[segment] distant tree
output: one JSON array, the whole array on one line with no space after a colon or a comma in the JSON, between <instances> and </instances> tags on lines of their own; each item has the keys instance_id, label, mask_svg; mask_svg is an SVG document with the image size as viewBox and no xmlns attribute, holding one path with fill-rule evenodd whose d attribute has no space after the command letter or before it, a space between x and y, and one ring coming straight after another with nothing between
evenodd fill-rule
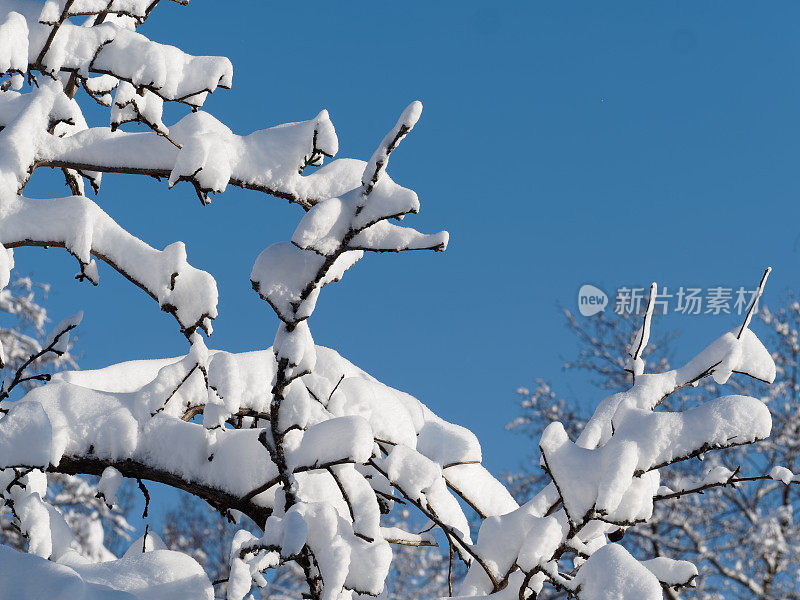
<instances>
[{"instance_id":1,"label":"distant tree","mask_svg":"<svg viewBox=\"0 0 800 600\"><path fill-rule=\"evenodd\" d=\"M0 329L0 341L3 353L1 371L3 375L14 373L31 356L37 356L34 368L47 373L65 368L76 368L77 364L71 352L71 346L57 353L51 352L42 353L48 318L46 309L42 306L36 296L37 292L45 298L49 290L49 285L35 282L28 277L15 276L6 287L0 289L0 310L5 316L3 325ZM30 388L34 381L23 382L23 387Z\"/></svg>"}]
</instances>

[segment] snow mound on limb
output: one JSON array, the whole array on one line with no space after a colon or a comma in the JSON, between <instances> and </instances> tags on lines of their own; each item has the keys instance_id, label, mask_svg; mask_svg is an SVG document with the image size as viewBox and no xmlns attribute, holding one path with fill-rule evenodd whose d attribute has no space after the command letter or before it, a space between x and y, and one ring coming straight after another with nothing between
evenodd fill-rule
<instances>
[{"instance_id":1,"label":"snow mound on limb","mask_svg":"<svg viewBox=\"0 0 800 600\"><path fill-rule=\"evenodd\" d=\"M268 421L270 398L264 391L264 383L274 379L277 367L272 349L237 354L205 349L197 335L191 352L184 357L126 362L95 370L61 372L45 385L28 392L22 402L7 403L19 417L11 415L18 426L41 428L40 443L21 446L39 454L37 463L58 465L62 457L93 457L113 466L101 485L110 502L116 490L116 472L129 460L241 497L276 477L277 470L258 439L264 433L271 440ZM503 514L517 507L504 487L480 465L481 451L476 437L464 429L442 420L416 398L380 383L330 349L313 346L317 361L314 372L300 377L287 388L284 411L297 427L286 433L288 465L295 471L300 495L310 500L341 496L343 488L351 499L363 498L350 507L344 502L337 505L341 517L354 524L357 533L378 538L380 526L374 490L385 492L388 481L367 464L382 445L393 457L385 466L394 482L410 497L424 500L465 539L469 539L469 526L457 499L461 497L487 514ZM184 416L214 409L228 419L236 412L266 415L256 423L253 417L244 417L244 429L210 429ZM275 501L274 489L253 499L258 505L271 507ZM429 475L419 479L418 465ZM205 366L207 378L200 372L199 365Z\"/></svg>"},{"instance_id":2,"label":"snow mound on limb","mask_svg":"<svg viewBox=\"0 0 800 600\"><path fill-rule=\"evenodd\" d=\"M204 571L196 561L183 553L166 550L158 550L116 560L93 564L80 561L74 556L65 558L61 565L32 555L18 552L7 546L0 545L0 598L45 598L52 600L181 600L188 598L203 600L213 600L213 589ZM19 573L25 573L27 577L14 577Z\"/></svg>"},{"instance_id":3,"label":"snow mound on limb","mask_svg":"<svg viewBox=\"0 0 800 600\"><path fill-rule=\"evenodd\" d=\"M617 544L609 544L596 552L582 565L572 583L577 592L577 599L582 600L607 600L611 598L618 600L662 600L662 589L659 580L653 573L627 552L625 548Z\"/></svg>"}]
</instances>

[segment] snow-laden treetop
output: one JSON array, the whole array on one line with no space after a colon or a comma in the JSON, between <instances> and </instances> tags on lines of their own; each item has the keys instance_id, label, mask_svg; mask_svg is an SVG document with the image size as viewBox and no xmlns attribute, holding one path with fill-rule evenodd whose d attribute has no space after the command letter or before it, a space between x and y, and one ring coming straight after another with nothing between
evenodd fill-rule
<instances>
[{"instance_id":1,"label":"snow-laden treetop","mask_svg":"<svg viewBox=\"0 0 800 600\"><path fill-rule=\"evenodd\" d=\"M351 248L390 250L421 247L430 242L408 229L377 222L380 210L393 210L396 218L420 208L416 195L383 175L389 154L418 119L422 106L415 102L404 115L398 130L389 134L369 162L343 158L305 175L308 166L318 166L338 152L338 139L326 110L311 119L238 136L209 113L200 111L207 94L232 85L233 68L227 57L191 56L177 48L152 41L135 30L151 13L158 2L69 0L0 0L0 72L7 74L0 93L0 191L4 202L0 211L0 242L8 250L21 246L62 246L78 259L81 277L97 284L99 277L95 257L106 262L152 296L162 309L174 315L187 336L199 327L209 332L216 314L217 290L211 276L188 265L184 244L177 242L157 251L119 227L106 213L84 195L84 180L98 191L103 172L142 174L168 179L170 187L182 181L191 182L203 204L209 202L209 194L221 192L230 184L285 198L308 209L326 199L339 198L346 203L349 191L368 187L375 213L366 212L357 226L361 235L347 242ZM21 195L29 178L38 167L62 168L72 195L58 200L35 200ZM110 109L110 126L88 127L78 102L82 93ZM163 102L184 103L193 111L168 128L162 121ZM118 128L131 120L146 125L151 131L128 132ZM12 267L12 258L0 260L0 274ZM325 227L318 214L310 227ZM443 249L447 236L434 239ZM375 181L362 184L365 177Z\"/></svg>"}]
</instances>

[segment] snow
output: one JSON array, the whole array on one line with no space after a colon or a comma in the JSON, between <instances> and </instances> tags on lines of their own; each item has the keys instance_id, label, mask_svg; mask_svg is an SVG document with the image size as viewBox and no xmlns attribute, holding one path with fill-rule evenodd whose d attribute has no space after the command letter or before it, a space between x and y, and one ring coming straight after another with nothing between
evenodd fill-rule
<instances>
[{"instance_id":1,"label":"snow","mask_svg":"<svg viewBox=\"0 0 800 600\"><path fill-rule=\"evenodd\" d=\"M323 578L323 599L337 600L343 586L371 595L378 595L381 591L391 558L391 551L386 541L381 538L370 541L355 536L352 526L328 504L323 502L298 502L282 517L273 516L268 519L263 536L260 540L243 531L237 533L233 543L232 561L233 589L228 591L228 600L240 600L249 591L251 574L255 575L256 565L262 566L265 556L257 554L245 561L239 558L240 553L255 544L257 548L280 548L280 556L287 557L297 554L305 543L313 552Z\"/></svg>"},{"instance_id":2,"label":"snow","mask_svg":"<svg viewBox=\"0 0 800 600\"><path fill-rule=\"evenodd\" d=\"M331 195L344 193L357 184L364 162L348 159L338 160L308 175L303 175L301 168L312 155L332 156L338 150L338 141L327 111L323 111L311 120L281 125L242 136L236 134L208 113L200 111L187 115L169 127L156 119L159 114L157 103L151 110L149 96L147 92L135 102L146 102L146 116L159 130L163 129L180 148L156 132L132 133L105 127L93 127L63 138L49 139L43 159L59 164L68 163L91 165L96 171L152 172L171 179L172 185L183 179L194 181L202 190L204 202L208 193L224 191L229 182L247 188L267 191L313 204ZM127 103L126 94L119 98L122 104ZM123 113L119 117L133 117L133 113Z\"/></svg>"},{"instance_id":3,"label":"snow","mask_svg":"<svg viewBox=\"0 0 800 600\"><path fill-rule=\"evenodd\" d=\"M374 441L369 423L362 416L346 416L329 419L311 427L305 432L293 431L286 435L296 434L299 444L287 454L287 464L290 469L306 468L315 465L321 465L346 461L364 463L370 458Z\"/></svg>"},{"instance_id":4,"label":"snow","mask_svg":"<svg viewBox=\"0 0 800 600\"><path fill-rule=\"evenodd\" d=\"M771 384L776 374L774 363L770 354L751 330L745 329L740 338L736 338L739 332L738 327L720 338L699 355L682 370L688 372L696 371L700 364L707 364L711 361L716 362L715 358L722 361L720 365L714 369L713 376L715 381L720 384L724 384L733 372L742 373Z\"/></svg>"},{"instance_id":5,"label":"snow","mask_svg":"<svg viewBox=\"0 0 800 600\"><path fill-rule=\"evenodd\" d=\"M376 579L355 566L375 561L383 569L385 532L380 529L380 512L373 490L389 489L377 473L365 479L366 469L354 467L372 461L402 494L433 511L463 544L471 544L468 521L454 494L460 495L486 518L475 548L500 574L516 563L525 568L548 567L553 551L564 541L568 516L575 523L593 508L613 523L648 519L660 484L656 467L698 451L760 438L769 433L770 415L761 401L740 396L725 396L679 413L648 410L648 394L662 393L655 381L642 374L631 392L616 397L612 436L596 449L586 449L568 440L555 423L543 434L542 449L566 508L546 518L540 498L519 509L506 490L480 466L481 448L469 431L443 421L413 398L377 382L329 350L291 339L285 332L277 336L280 357L299 359L312 348L317 360L313 373L302 376L285 388L280 422L300 425L284 435L286 458L296 487L297 503L290 509L304 518L310 540L318 526L337 538L335 545L314 537L330 575L327 583L358 581L358 590L380 590ZM85 453L90 444L95 455L121 460L128 458L241 496L266 481L276 480L275 488L255 498L266 506L282 507L284 497L277 485L277 471L257 439L263 429L218 430L212 442L202 425L176 420L188 406L215 405L227 411L237 408L268 408L261 389L275 374L274 350L240 355L208 350L196 335L190 353L182 358L127 363L92 372L67 372L28 394L18 407L39 402L49 416L56 454ZM593 555L608 525L594 521L568 543ZM277 560L262 553L233 564L252 580L260 577L254 565ZM485 594L487 581L473 565L462 591ZM113 426L81 428L63 418L64 413L90 415L80 422L96 423L106 419L123 419ZM296 538L270 533L272 542L292 555L302 538L295 522ZM677 579L690 568L641 563L661 577ZM190 371L197 364L207 365L209 388L198 371ZM96 432L113 427L119 435L105 440ZM387 457L376 456L375 438L379 438ZM705 476L715 480L730 476L717 470ZM163 396L172 393L172 399L164 406ZM165 410L153 416L152 411L160 405Z\"/></svg>"},{"instance_id":6,"label":"snow","mask_svg":"<svg viewBox=\"0 0 800 600\"><path fill-rule=\"evenodd\" d=\"M8 546L0 545L0 597L9 598L45 598L49 600L135 600L136 596L123 591L109 589L107 586L84 580L78 573L69 567L48 561L34 555L17 552ZM19 573L24 573L26 577L19 577Z\"/></svg>"},{"instance_id":7,"label":"snow","mask_svg":"<svg viewBox=\"0 0 800 600\"><path fill-rule=\"evenodd\" d=\"M481 464L465 464L446 467L443 473L449 487L461 496L468 499L469 504L481 515L485 517L504 515L517 509L518 505L506 487L496 479Z\"/></svg>"},{"instance_id":8,"label":"snow","mask_svg":"<svg viewBox=\"0 0 800 600\"><path fill-rule=\"evenodd\" d=\"M433 249L441 251L446 249L449 239L449 235L446 231L435 234L423 234L411 228L399 226L385 221L381 221L359 232L348 244L348 248L355 250L392 251Z\"/></svg>"},{"instance_id":9,"label":"snow","mask_svg":"<svg viewBox=\"0 0 800 600\"><path fill-rule=\"evenodd\" d=\"M12 72L17 74L12 78L12 88L20 89L22 82L22 74L27 73L28 61L27 49L28 45L28 30L27 23L22 15L13 11L8 13L5 19L0 25L0 73Z\"/></svg>"},{"instance_id":10,"label":"snow","mask_svg":"<svg viewBox=\"0 0 800 600\"><path fill-rule=\"evenodd\" d=\"M17 100L16 105L21 110L5 127L0 133L0 140L4 140L0 147L0 193L11 195L16 193L29 176L29 170L38 157L39 148L51 137L48 131L51 124L62 122L85 123L79 109L61 90L59 84L52 82L43 82L30 101L22 103ZM11 94L12 99L17 97L15 92L0 92L0 94Z\"/></svg>"},{"instance_id":11,"label":"snow","mask_svg":"<svg viewBox=\"0 0 800 600\"><path fill-rule=\"evenodd\" d=\"M307 213L298 225L292 237L292 243L302 249L312 249L325 256L333 255L339 248L342 240L348 232L349 221L353 218L356 209L356 205L349 205L341 198L332 198L318 204Z\"/></svg>"},{"instance_id":12,"label":"snow","mask_svg":"<svg viewBox=\"0 0 800 600\"><path fill-rule=\"evenodd\" d=\"M245 387L242 380L242 375L239 369L239 362L234 355L223 351L213 353L208 361L207 374L208 386L214 390L214 395L222 401L229 414L237 412L242 404Z\"/></svg>"},{"instance_id":13,"label":"snow","mask_svg":"<svg viewBox=\"0 0 800 600\"><path fill-rule=\"evenodd\" d=\"M561 544L564 534L564 523L559 521L557 517L552 516L544 518L530 520L530 526L525 535L526 540L522 546L517 559L519 565L523 570L528 571L538 567L544 567L551 559Z\"/></svg>"},{"instance_id":14,"label":"snow","mask_svg":"<svg viewBox=\"0 0 800 600\"><path fill-rule=\"evenodd\" d=\"M17 92L8 90L4 92L0 93L0 126L7 127L17 116L21 114L25 108L36 95L29 93L22 94Z\"/></svg>"},{"instance_id":15,"label":"snow","mask_svg":"<svg viewBox=\"0 0 800 600\"><path fill-rule=\"evenodd\" d=\"M101 369L71 371L73 370L62 371L54 374L51 381L62 381L82 387L108 392L134 392L155 379L161 368L179 361L181 358L172 358L128 361L112 365Z\"/></svg>"},{"instance_id":16,"label":"snow","mask_svg":"<svg viewBox=\"0 0 800 600\"><path fill-rule=\"evenodd\" d=\"M169 130L162 121L163 99L147 89L140 95L132 84L123 81L118 84L111 109L111 125L113 131L120 125L127 122L140 121L145 123L158 133L163 134L169 134Z\"/></svg>"},{"instance_id":17,"label":"snow","mask_svg":"<svg viewBox=\"0 0 800 600\"><path fill-rule=\"evenodd\" d=\"M380 594L393 555L380 528L381 512L374 489L390 490L390 482L368 465L385 443L394 452L385 462L396 487L418 499L469 544L469 525L456 497L448 490L442 466L414 450L420 434L429 453L477 466L481 450L473 436L442 421L417 400L377 382L333 352L315 346L307 322L322 287L339 279L364 254L347 246L352 239L370 250L443 249L447 234L428 235L381 222L420 210L416 193L394 183L385 172L388 156L418 120L422 105L412 103L367 163L346 158L322 167L323 159L338 153L338 138L325 109L312 118L239 136L207 112L195 111L169 126L163 121L164 101L178 101L198 109L211 91L232 84L232 65L225 57L192 56L136 32L154 5L140 0L46 0L0 0L1 24L0 67L18 75L31 69L51 75L26 94L0 91L0 276L6 285L15 246L62 246L80 262L79 278L99 283L96 259L103 260L153 297L162 309L175 315L192 348L186 356L165 360L136 361L84 373L62 373L16 402L4 402L0 442L4 465L58 469L62 462L85 459L106 466L96 489L105 502L113 505L121 480L132 469L148 469L153 477L207 490L272 511L261 540L267 545L251 555L242 546L255 540L239 536L240 555L233 555L229 598L246 596L252 582L265 583L261 571L310 548L323 579L323 598L334 600L351 592ZM217 288L211 276L190 266L182 242L171 243L160 252L121 228L82 192L85 178L97 189L103 171L167 176L170 187L188 180L203 203L232 184L289 198L307 208L319 205L306 223L317 223L308 247L279 243L263 252L253 269L253 284L283 319L272 349L239 355L208 350L194 329L210 332L217 306ZM113 597L213 597L211 586L194 560L169 552L154 533L135 541L123 558L92 565L60 513L42 499L47 489L44 474L32 471L5 490L32 553L61 562L74 582L73 597L92 597L101 585L133 594ZM39 200L19 194L38 165L65 169L76 196ZM110 108L110 127L88 127L77 102L62 89L69 82ZM310 247L330 222L339 198L342 234L331 239L331 255L322 256ZM79 316L59 324L50 340L59 353L68 347L68 331L79 325ZM281 474L266 447L279 445L289 472ZM152 132L130 134L119 127L134 120L146 124ZM414 469L423 464L435 477L420 483ZM82 28L68 18L89 15ZM13 471L0 471L9 486ZM245 427L228 429L234 417ZM265 392L273 381L275 397Z\"/></svg>"},{"instance_id":18,"label":"snow","mask_svg":"<svg viewBox=\"0 0 800 600\"><path fill-rule=\"evenodd\" d=\"M775 377L775 366L769 353L750 330L738 328L723 336L682 368L659 374L638 373L630 390L608 396L599 406L576 440L570 441L562 424L554 421L543 432L540 443L544 465L553 482L519 508L507 507L482 521L475 549L495 578L502 578L517 565L523 570L542 569L528 583L530 590L538 591L547 579L583 600L661 598L661 583L670 586L692 586L698 570L686 561L673 561L665 557L639 562L617 544L608 544L606 533L651 519L655 496L673 493L672 489L660 486L660 467L715 449L762 440L770 434L771 417L766 406L758 399L741 396L722 396L680 412L667 412L656 409L666 396L708 374L726 382L732 373L746 374L768 382ZM482 565L472 563L460 591L466 597L503 597L509 586L517 586L509 597L516 597L524 577L509 578L506 589L493 594L493 586ZM678 481L670 486L680 492L728 482L734 472L718 465L708 471L700 482ZM555 548L565 546L589 557L575 561L576 573L572 580L559 575L557 562L550 562ZM650 324L646 320L631 349L632 360L644 350ZM778 467L770 474L779 481L793 481L793 474ZM453 470L476 467L469 464L445 469L446 475ZM460 483L450 474L452 488L458 491Z\"/></svg>"},{"instance_id":19,"label":"snow","mask_svg":"<svg viewBox=\"0 0 800 600\"><path fill-rule=\"evenodd\" d=\"M365 206L361 190L354 190L339 198L333 198L315 205L303 218L292 236L292 242L301 248L312 250L326 256L334 256L344 250L396 251L422 249L444 249L448 241L447 232L429 235L423 234L411 228L391 224L382 219L392 216L403 215L418 209L415 193L411 202L397 202L395 197L405 195L394 190L398 187L386 177L374 189Z\"/></svg>"},{"instance_id":20,"label":"snow","mask_svg":"<svg viewBox=\"0 0 800 600\"><path fill-rule=\"evenodd\" d=\"M137 553L117 560L93 564L71 564L72 569L86 582L126 592L141 600L182 600L186 598L214 600L213 589L205 573L198 563L186 554L161 549L144 553Z\"/></svg>"},{"instance_id":21,"label":"snow","mask_svg":"<svg viewBox=\"0 0 800 600\"><path fill-rule=\"evenodd\" d=\"M123 558L134 557L146 552L151 552L157 550L166 550L167 546L161 537L153 532L148 530L145 535L142 536L133 542L123 556Z\"/></svg>"},{"instance_id":22,"label":"snow","mask_svg":"<svg viewBox=\"0 0 800 600\"><path fill-rule=\"evenodd\" d=\"M46 413L41 405L30 402L20 402L11 405L9 412L0 419L0 468L16 466L29 466L44 467L49 463L51 452L51 441L52 431L50 422Z\"/></svg>"},{"instance_id":23,"label":"snow","mask_svg":"<svg viewBox=\"0 0 800 600\"><path fill-rule=\"evenodd\" d=\"M351 514L354 533L373 539L383 538L380 525L380 508L373 490L370 484L352 464L332 466L332 473L347 496L348 509Z\"/></svg>"},{"instance_id":24,"label":"snow","mask_svg":"<svg viewBox=\"0 0 800 600\"><path fill-rule=\"evenodd\" d=\"M754 334L749 330L745 330L740 339L737 339L738 327L720 337L681 368L657 374L644 374L638 377L632 389L625 392L611 395L600 402L593 416L587 423L576 442L580 447L593 448L609 439L612 431L611 420L620 404L624 402L642 409L653 410L663 399L674 391L690 384L705 373L711 373L713 377L727 380L728 371L744 374L769 383L775 379L775 365L770 354Z\"/></svg>"},{"instance_id":25,"label":"snow","mask_svg":"<svg viewBox=\"0 0 800 600\"><path fill-rule=\"evenodd\" d=\"M13 254L13 250L8 250L0 244L0 292L9 284L11 277L11 271L14 265ZM4 365L4 361L0 359L0 365ZM0 352L2 351L2 347L0 345Z\"/></svg>"},{"instance_id":26,"label":"snow","mask_svg":"<svg viewBox=\"0 0 800 600\"><path fill-rule=\"evenodd\" d=\"M239 354L195 350L185 358L129 362L94 371L62 372L46 385L29 392L13 411L45 408L36 428L53 427L52 448L45 456L46 442L37 451L41 456L36 464L58 463L62 456L90 455L112 461L116 468L127 459L241 496L276 477L277 472L257 438L262 429L218 430L214 440L203 426L177 419L187 407L208 405L209 391L197 370L173 393L176 386L200 359L208 362L209 385L215 384L214 395L221 394L220 402L233 401L226 411L237 407L258 411L268 410L269 400L263 395L264 383L273 377L275 368L272 350ZM463 513L446 486L447 472L467 499L492 514L515 508L511 495L477 463L448 468L443 479L441 466L413 449L418 428L431 455L440 460L458 457L475 460L481 456L475 439L464 430L444 422L415 399L375 381L331 350L315 347L319 362L314 374L300 378L286 389L287 407L306 405L291 421L312 421L307 431L292 430L288 435L287 459L292 468L310 468L343 461L366 463L372 455L377 426L387 428L391 419L404 419L402 438L413 445L393 447L394 456L389 463L396 484L415 497L423 497L466 537L469 530ZM380 480L366 480L349 465L333 465L334 472L354 506L340 504L337 510L346 520L353 520L355 530L374 539L379 537L379 510L370 485L383 490ZM296 473L301 495L309 499L329 499L340 494L338 486L328 473L321 477ZM308 388L327 395L336 388L327 410L309 398ZM414 472L415 464L435 475L419 483ZM260 494L255 500L272 507L272 494ZM152 415L170 393L173 397L162 412ZM385 416L375 407L393 407ZM434 438L439 434L449 441L440 443ZM320 492L311 491L327 480ZM475 471L459 472L463 466Z\"/></svg>"},{"instance_id":27,"label":"snow","mask_svg":"<svg viewBox=\"0 0 800 600\"><path fill-rule=\"evenodd\" d=\"M240 530L235 533L231 544L230 561L230 571L228 575L228 581L226 598L229 600L241 600L249 593L252 583L252 576L250 566L240 556L242 548L250 546L259 542L258 538L248 531L244 530ZM270 517L268 523L274 519L274 517Z\"/></svg>"},{"instance_id":28,"label":"snow","mask_svg":"<svg viewBox=\"0 0 800 600\"><path fill-rule=\"evenodd\" d=\"M319 283L304 297L303 292L309 284L313 284L326 259L315 252L303 250L288 242L278 242L265 249L256 259L251 274L251 279L254 288L273 308L284 321L291 322L307 318L313 313L318 295L323 283ZM329 280L334 282L363 255L359 252L349 252L340 255L331 266L329 273L334 273L338 276Z\"/></svg>"},{"instance_id":29,"label":"snow","mask_svg":"<svg viewBox=\"0 0 800 600\"><path fill-rule=\"evenodd\" d=\"M562 540L567 527L563 511L556 512L552 517L543 517L530 510L531 506L524 506L501 517L496 516L485 519L480 528L476 549L496 574L509 572L520 556L520 552L524 552L527 560L539 564L543 564L550 560L555 549L552 544L556 523L562 532ZM483 570L472 566L462 584L460 593L466 596L489 594L492 590L491 583ZM540 540L534 536L545 533L545 537ZM534 535L529 538L528 533L532 531Z\"/></svg>"},{"instance_id":30,"label":"snow","mask_svg":"<svg viewBox=\"0 0 800 600\"><path fill-rule=\"evenodd\" d=\"M650 571L632 556L621 545L609 544L596 552L584 563L571 583L578 590L577 599L582 600L662 600L662 593L659 581Z\"/></svg>"},{"instance_id":31,"label":"snow","mask_svg":"<svg viewBox=\"0 0 800 600\"><path fill-rule=\"evenodd\" d=\"M130 82L135 86L146 87L166 100L185 100L201 106L195 101L203 98L202 92L212 92L219 86L229 88L232 84L233 68L227 57L191 56L172 46L156 43L137 33L124 29L115 29L111 42L105 44L87 68L93 73L108 74Z\"/></svg>"},{"instance_id":32,"label":"snow","mask_svg":"<svg viewBox=\"0 0 800 600\"><path fill-rule=\"evenodd\" d=\"M290 374L312 372L316 362L316 354L314 350L314 343L307 322L302 321L290 328L282 322L277 331L273 346L276 358L279 363L286 359Z\"/></svg>"},{"instance_id":33,"label":"snow","mask_svg":"<svg viewBox=\"0 0 800 600\"><path fill-rule=\"evenodd\" d=\"M35 402L46 410L53 429L52 448L49 461L57 465L63 455L80 456L88 453L91 447L93 456L115 461L133 459L184 477L190 481L196 481L218 486L241 496L274 475L274 467L260 459L264 451L257 440L258 430L227 431L217 441L213 462L207 460L207 439L202 426L158 414L142 423L136 419L142 417L135 400L136 394L112 394L87 389L62 382L55 382L29 392L21 407ZM248 471L240 472L234 466L247 459L253 466Z\"/></svg>"},{"instance_id":34,"label":"snow","mask_svg":"<svg viewBox=\"0 0 800 600\"><path fill-rule=\"evenodd\" d=\"M65 352L69 347L69 332L80 324L83 318L83 311L77 313L64 319L55 326L45 340L44 347L48 347L52 345L54 351L59 352Z\"/></svg>"},{"instance_id":35,"label":"snow","mask_svg":"<svg viewBox=\"0 0 800 600\"><path fill-rule=\"evenodd\" d=\"M641 562L650 572L654 574L659 581L669 586L688 585L699 574L696 566L688 561L676 560L665 557L658 557Z\"/></svg>"},{"instance_id":36,"label":"snow","mask_svg":"<svg viewBox=\"0 0 800 600\"><path fill-rule=\"evenodd\" d=\"M460 463L481 462L481 449L476 436L466 428L453 424L437 418L428 419L419 432L416 449L424 455L444 467Z\"/></svg>"},{"instance_id":37,"label":"snow","mask_svg":"<svg viewBox=\"0 0 800 600\"><path fill-rule=\"evenodd\" d=\"M305 520L299 512L292 511L286 515L283 521L283 533L281 545L281 552L282 556L287 557L299 554L308 538L308 526Z\"/></svg>"},{"instance_id":38,"label":"snow","mask_svg":"<svg viewBox=\"0 0 800 600\"><path fill-rule=\"evenodd\" d=\"M329 506L319 503L312 504L298 504L296 508L308 525L307 543L314 553L324 582L322 600L337 600L341 589L345 586L373 595L379 594L383 588L383 583L388 571L392 554L388 544L382 539L369 542L355 536L350 525Z\"/></svg>"},{"instance_id":39,"label":"snow","mask_svg":"<svg viewBox=\"0 0 800 600\"><path fill-rule=\"evenodd\" d=\"M43 558L49 558L54 554L53 531L51 521L51 512L38 493L17 493L13 499L15 511L21 532L25 535L28 541L28 552ZM56 549L56 558L63 553L64 547Z\"/></svg>"},{"instance_id":40,"label":"snow","mask_svg":"<svg viewBox=\"0 0 800 600\"><path fill-rule=\"evenodd\" d=\"M118 470L111 466L105 468L101 475L97 488L99 494L102 494L105 502L109 505L113 505L117 504L116 494L123 480L123 476Z\"/></svg>"},{"instance_id":41,"label":"snow","mask_svg":"<svg viewBox=\"0 0 800 600\"><path fill-rule=\"evenodd\" d=\"M785 467L779 466L774 466L771 470L769 474L770 478L776 481L780 481L786 485L788 485L793 481L794 475L790 470Z\"/></svg>"},{"instance_id":42,"label":"snow","mask_svg":"<svg viewBox=\"0 0 800 600\"><path fill-rule=\"evenodd\" d=\"M573 523L579 523L593 508L605 514L615 511L632 483L634 475L692 456L698 451L764 439L768 436L771 428L771 417L765 405L756 399L740 396L726 396L705 403L698 407L681 412L653 412L623 405L619 407L613 419L614 435L605 445L595 450L587 450L569 441L562 425L558 422L550 424L542 434L540 445L546 465L564 500L565 507Z\"/></svg>"},{"instance_id":43,"label":"snow","mask_svg":"<svg viewBox=\"0 0 800 600\"><path fill-rule=\"evenodd\" d=\"M132 281L138 284L157 300L162 309L172 311L183 328L204 327L204 319L217 317L217 291L215 282L209 274L187 264L184 244L178 242L158 251L126 232L92 201L84 197L74 196L57 200L36 200L20 197L6 200L0 209L0 241L6 248L25 244L27 240L40 240L52 246L65 246L78 260L83 268L93 262L92 254L98 255Z\"/></svg>"},{"instance_id":44,"label":"snow","mask_svg":"<svg viewBox=\"0 0 800 600\"><path fill-rule=\"evenodd\" d=\"M62 139L46 133L50 121L68 119L85 125L76 104L67 98L56 82L42 83L38 92L31 92L32 99L18 107L20 111L0 133L8 152L0 144L0 193L5 196L0 207L0 242L6 249L21 245L63 246L79 260L82 276L97 284L98 278L93 255L101 258L153 296L162 308L173 313L184 329L189 330L198 326L208 328L208 320L216 317L217 290L212 276L187 265L185 247L180 242L169 245L160 253L124 230L93 202L85 197L74 196L57 200L34 200L15 194L29 176L28 167L45 154L51 142ZM18 104L19 94L11 98Z\"/></svg>"},{"instance_id":45,"label":"snow","mask_svg":"<svg viewBox=\"0 0 800 600\"><path fill-rule=\"evenodd\" d=\"M726 482L735 474L731 470L721 465L717 465L709 470L706 474L703 480L703 484L716 484Z\"/></svg>"},{"instance_id":46,"label":"snow","mask_svg":"<svg viewBox=\"0 0 800 600\"><path fill-rule=\"evenodd\" d=\"M634 376L638 376L644 373L645 364L641 354L648 344L650 336L650 330L657 292L657 285L654 281L650 287L649 299L645 313L642 327L636 333L631 343L628 351L629 359L628 369Z\"/></svg>"},{"instance_id":47,"label":"snow","mask_svg":"<svg viewBox=\"0 0 800 600\"><path fill-rule=\"evenodd\" d=\"M68 21L62 23L43 61L45 68L53 74L61 70L76 71L84 77L94 74L107 74L151 90L166 100L184 101L197 106L201 105L206 93L214 91L218 86L230 87L232 83L233 69L229 59L223 57L191 56L174 47L151 41L144 36L120 25L120 20L108 19L103 24L86 27L77 26ZM61 2L49 1L43 8L41 3L30 0L3 0L0 4L0 15L15 11L24 16L29 32L28 63L33 63L43 49L51 28L48 24L39 22L40 15L45 21L59 20ZM144 16L142 0L115 0L117 12L128 12L137 16ZM85 14L94 3L82 0L69 12L73 14Z\"/></svg>"},{"instance_id":48,"label":"snow","mask_svg":"<svg viewBox=\"0 0 800 600\"><path fill-rule=\"evenodd\" d=\"M362 177L362 188L365 195L370 194L374 185L378 182L386 168L390 154L403 138L411 131L418 121L422 112L422 102L414 101L405 109L392 129L385 136L374 152L364 169Z\"/></svg>"},{"instance_id":49,"label":"snow","mask_svg":"<svg viewBox=\"0 0 800 600\"><path fill-rule=\"evenodd\" d=\"M335 416L360 415L367 419L376 438L395 444L403 444L413 449L417 444L417 430L413 414L411 410L399 402L392 389L378 382L358 377L350 377L342 380L328 402L327 409ZM424 450L419 451L425 454Z\"/></svg>"},{"instance_id":50,"label":"snow","mask_svg":"<svg viewBox=\"0 0 800 600\"><path fill-rule=\"evenodd\" d=\"M391 451L386 458L378 463L386 473L390 481L395 483L414 500L422 498L424 492L432 488L442 475L440 466L404 445L398 444Z\"/></svg>"},{"instance_id":51,"label":"snow","mask_svg":"<svg viewBox=\"0 0 800 600\"><path fill-rule=\"evenodd\" d=\"M152 0L113 0L109 2L105 0L72 0L46 0L38 21L47 24L53 24L59 22L62 15L71 16L98 14L104 11L128 15L143 21L152 5Z\"/></svg>"}]
</instances>

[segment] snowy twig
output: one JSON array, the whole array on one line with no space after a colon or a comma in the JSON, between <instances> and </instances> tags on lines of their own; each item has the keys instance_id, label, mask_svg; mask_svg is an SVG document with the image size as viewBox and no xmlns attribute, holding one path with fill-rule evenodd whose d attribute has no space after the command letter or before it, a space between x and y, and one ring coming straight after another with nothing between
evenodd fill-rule
<instances>
[{"instance_id":1,"label":"snowy twig","mask_svg":"<svg viewBox=\"0 0 800 600\"><path fill-rule=\"evenodd\" d=\"M737 484L745 482L762 481L776 481L769 473L759 475L749 476L738 476L738 468L730 477L723 481L719 481L700 484L694 487L672 492L660 493L653 497L653 501L660 501L680 498L684 496L696 493L702 493L709 489L729 486L733 487ZM799 484L800 481L791 480L785 485Z\"/></svg>"},{"instance_id":2,"label":"snowy twig","mask_svg":"<svg viewBox=\"0 0 800 600\"><path fill-rule=\"evenodd\" d=\"M753 314L763 293L764 288L768 277L771 271L771 267L767 267L762 277L755 296L752 301L738 334L736 339L740 339L743 333L749 326Z\"/></svg>"},{"instance_id":3,"label":"snowy twig","mask_svg":"<svg viewBox=\"0 0 800 600\"><path fill-rule=\"evenodd\" d=\"M65 351L58 347L65 335L78 326L80 319L67 322L63 329L57 330L48 344L40 350L32 355L20 365L7 388L5 380L0 387L0 401L9 398L11 393L16 386L26 381L36 380L41 381L49 381L51 375L47 374L39 374L31 376L24 376L25 371L33 364L48 354L52 353L58 356L62 355ZM0 412L7 412L7 410L0 408ZM4 366L0 361L0 369Z\"/></svg>"}]
</instances>

